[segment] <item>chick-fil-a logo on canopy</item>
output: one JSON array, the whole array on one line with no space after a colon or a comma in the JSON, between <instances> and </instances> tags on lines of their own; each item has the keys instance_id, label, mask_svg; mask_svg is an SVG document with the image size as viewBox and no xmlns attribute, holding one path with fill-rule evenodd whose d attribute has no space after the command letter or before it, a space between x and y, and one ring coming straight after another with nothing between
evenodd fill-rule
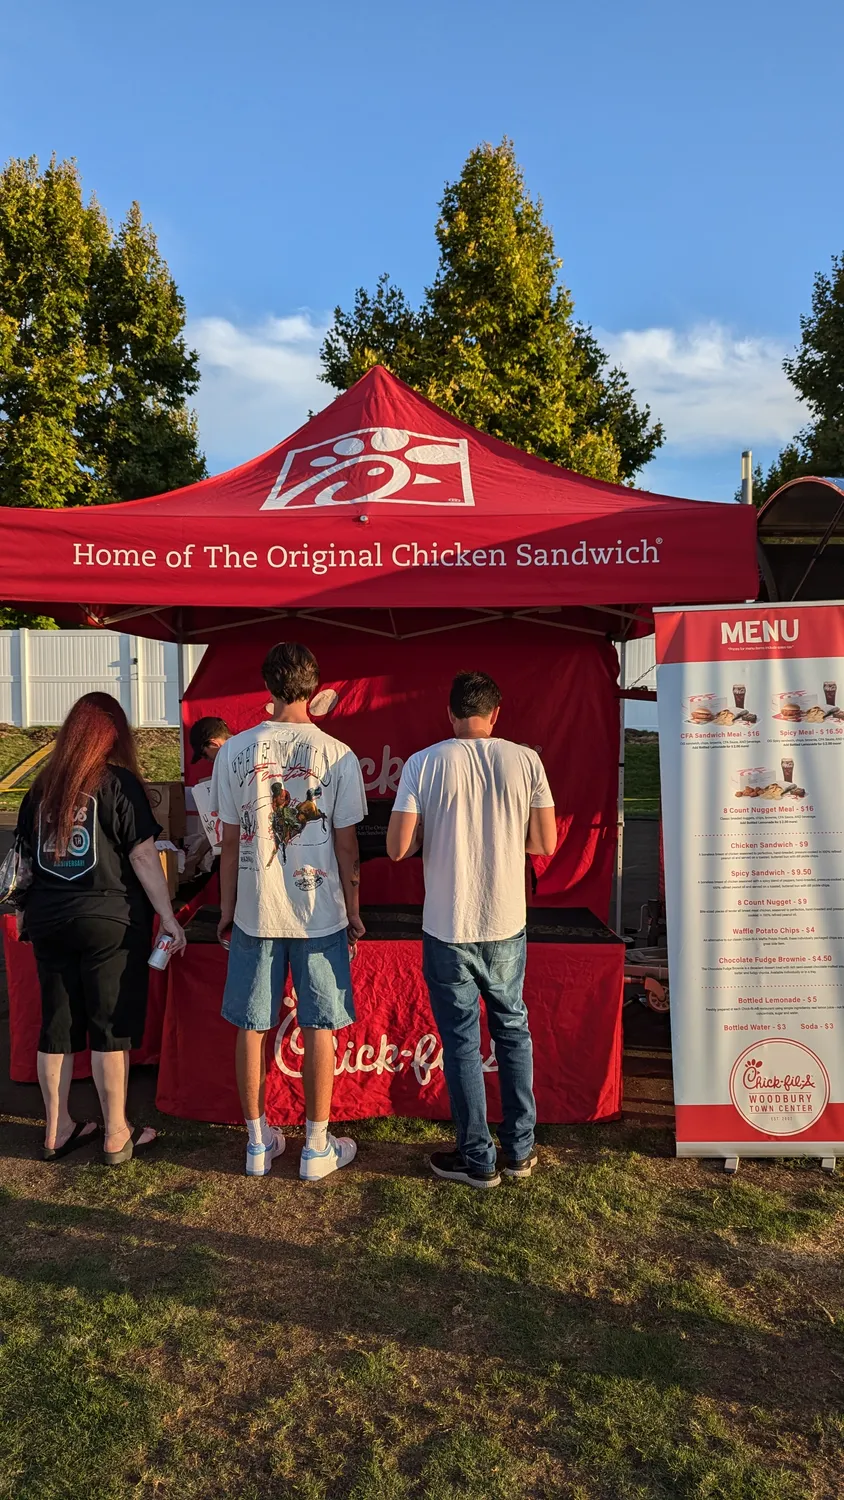
<instances>
[{"instance_id":1,"label":"chick-fil-a logo on canopy","mask_svg":"<svg viewBox=\"0 0 844 1500\"><path fill-rule=\"evenodd\" d=\"M357 430L288 452L275 483L261 510L305 508L379 502L474 507L467 439L431 436L384 426Z\"/></svg>"},{"instance_id":2,"label":"chick-fil-a logo on canopy","mask_svg":"<svg viewBox=\"0 0 844 1500\"><path fill-rule=\"evenodd\" d=\"M785 1038L773 1038L754 1042L736 1058L730 1077L730 1095L733 1103L744 1120L758 1130L773 1136L798 1135L819 1120L829 1102L830 1090L829 1076L821 1060L805 1044Z\"/></svg>"}]
</instances>

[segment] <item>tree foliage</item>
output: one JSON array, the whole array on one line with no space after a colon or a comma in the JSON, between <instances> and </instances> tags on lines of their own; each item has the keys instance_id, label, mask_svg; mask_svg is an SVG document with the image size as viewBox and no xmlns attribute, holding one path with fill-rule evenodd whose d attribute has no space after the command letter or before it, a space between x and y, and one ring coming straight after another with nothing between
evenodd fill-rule
<instances>
[{"instance_id":1,"label":"tree foliage","mask_svg":"<svg viewBox=\"0 0 844 1500\"><path fill-rule=\"evenodd\" d=\"M359 288L350 312L338 307L322 350L323 380L344 390L378 362L457 417L522 449L597 478L627 480L648 461L664 439L661 424L651 422L650 409L638 407L624 371L612 368L589 328L574 323L572 298L560 279L552 232L544 222L541 202L530 198L511 141L480 146L470 154L457 181L446 186L436 227L440 264L417 310L384 273L372 293Z\"/></svg>"},{"instance_id":2,"label":"tree foliage","mask_svg":"<svg viewBox=\"0 0 844 1500\"><path fill-rule=\"evenodd\" d=\"M196 480L205 473L194 418L186 404L199 382L197 355L185 347L185 306L157 246L155 236L134 203L116 235L94 197L85 203L76 164L52 161L42 173L35 158L10 161L0 176L0 504L51 507L100 504L158 493Z\"/></svg>"},{"instance_id":3,"label":"tree foliage","mask_svg":"<svg viewBox=\"0 0 844 1500\"><path fill-rule=\"evenodd\" d=\"M793 357L784 361L785 372L807 406L811 417L810 423L782 450L766 474L759 465L754 474L754 502L759 506L783 484L791 479L804 476L844 477L844 258L833 255L830 274L820 272L814 277L811 313L801 317L801 341Z\"/></svg>"}]
</instances>

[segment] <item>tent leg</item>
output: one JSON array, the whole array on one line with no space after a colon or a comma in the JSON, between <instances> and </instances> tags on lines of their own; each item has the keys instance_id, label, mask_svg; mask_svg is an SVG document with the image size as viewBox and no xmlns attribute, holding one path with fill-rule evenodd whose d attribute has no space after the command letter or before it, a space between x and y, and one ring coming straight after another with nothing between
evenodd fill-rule
<instances>
[{"instance_id":1,"label":"tent leg","mask_svg":"<svg viewBox=\"0 0 844 1500\"><path fill-rule=\"evenodd\" d=\"M183 701L185 693L185 652L187 648L180 638L176 646L177 654L177 682L178 704L179 740L180 772L180 779L184 784L185 776L185 758L183 712Z\"/></svg>"},{"instance_id":2,"label":"tent leg","mask_svg":"<svg viewBox=\"0 0 844 1500\"><path fill-rule=\"evenodd\" d=\"M623 858L625 819L624 810L625 770L625 698L620 698L620 727L618 783L617 818L616 889L615 906L615 931L619 936L623 936ZM626 641L622 640L619 647L619 657L620 663L619 684L622 691L626 686Z\"/></svg>"}]
</instances>

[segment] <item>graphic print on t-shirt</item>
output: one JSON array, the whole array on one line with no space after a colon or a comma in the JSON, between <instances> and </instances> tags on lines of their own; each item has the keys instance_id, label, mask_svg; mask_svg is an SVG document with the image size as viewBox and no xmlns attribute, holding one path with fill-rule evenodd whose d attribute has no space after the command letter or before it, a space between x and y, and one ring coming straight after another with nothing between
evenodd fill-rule
<instances>
[{"instance_id":1,"label":"graphic print on t-shirt","mask_svg":"<svg viewBox=\"0 0 844 1500\"><path fill-rule=\"evenodd\" d=\"M290 845L294 846L298 864L303 856L318 858L316 850L329 842L331 836L325 809L321 800L332 785L332 774L325 751L304 738L296 737L278 754L250 765L247 751L235 756L231 770L242 783L244 796L240 809L240 869L256 867L254 846L258 832L270 834L270 854L264 865L268 869L279 860L286 867ZM297 885L304 890L319 884L319 880Z\"/></svg>"},{"instance_id":2,"label":"graphic print on t-shirt","mask_svg":"<svg viewBox=\"0 0 844 1500\"><path fill-rule=\"evenodd\" d=\"M347 912L334 843L335 829L352 827L366 815L366 800L359 762L349 748L310 723L266 722L232 737L215 760L212 797L224 827L237 828L239 851L235 922L242 931L254 937L322 937L336 932L347 925Z\"/></svg>"},{"instance_id":3,"label":"graphic print on t-shirt","mask_svg":"<svg viewBox=\"0 0 844 1500\"><path fill-rule=\"evenodd\" d=\"M56 838L48 823L46 828L39 808L36 847L37 860L40 868L59 878L70 881L78 879L93 870L97 863L97 798L88 795L74 812L73 825L65 855L58 857L56 850Z\"/></svg>"},{"instance_id":4,"label":"graphic print on t-shirt","mask_svg":"<svg viewBox=\"0 0 844 1500\"><path fill-rule=\"evenodd\" d=\"M327 824L325 815L319 805L318 798L322 795L323 787L319 785L308 788L303 800L297 802L280 780L270 784L271 803L270 826L275 848L268 862L269 866L279 854L283 863L287 863L287 847L295 839L301 842L308 823L320 821L323 833L327 835Z\"/></svg>"}]
</instances>

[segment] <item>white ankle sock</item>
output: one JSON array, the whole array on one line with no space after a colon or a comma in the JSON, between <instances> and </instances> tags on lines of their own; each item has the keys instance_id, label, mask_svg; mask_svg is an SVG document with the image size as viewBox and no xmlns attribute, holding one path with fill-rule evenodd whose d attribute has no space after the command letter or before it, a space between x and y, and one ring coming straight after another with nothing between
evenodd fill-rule
<instances>
[{"instance_id":1,"label":"white ankle sock","mask_svg":"<svg viewBox=\"0 0 844 1500\"><path fill-rule=\"evenodd\" d=\"M245 1121L250 1145L271 1145L271 1129L267 1125L265 1113L257 1119Z\"/></svg>"},{"instance_id":2,"label":"white ankle sock","mask_svg":"<svg viewBox=\"0 0 844 1500\"><path fill-rule=\"evenodd\" d=\"M306 1134L305 1147L318 1151L324 1151L327 1146L327 1138L329 1121L316 1121L306 1120Z\"/></svg>"}]
</instances>

